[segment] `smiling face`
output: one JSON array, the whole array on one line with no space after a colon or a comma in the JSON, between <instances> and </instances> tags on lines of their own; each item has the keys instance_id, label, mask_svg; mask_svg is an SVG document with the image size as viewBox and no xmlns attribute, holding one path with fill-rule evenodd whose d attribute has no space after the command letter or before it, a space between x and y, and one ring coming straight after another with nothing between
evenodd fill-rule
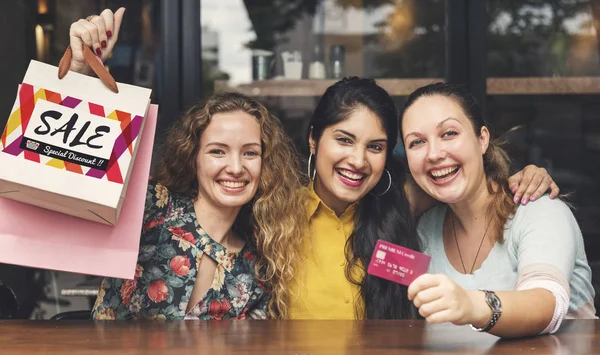
<instances>
[{"instance_id":1,"label":"smiling face","mask_svg":"<svg viewBox=\"0 0 600 355\"><path fill-rule=\"evenodd\" d=\"M422 189L435 199L447 203L457 203L470 198L486 187L486 178L483 165L483 155L487 149L489 141L489 132L486 127L482 127L480 136L476 135L471 121L465 114L460 105L452 99L444 96L434 95L420 97L405 111L402 120L403 139L410 170L415 180Z\"/></svg>"},{"instance_id":2,"label":"smiling face","mask_svg":"<svg viewBox=\"0 0 600 355\"><path fill-rule=\"evenodd\" d=\"M387 135L382 126L379 118L371 111L363 107L358 107L345 120L325 128L317 145L311 134L309 141L311 151L316 157L315 169L316 167L315 191L325 204L340 215L350 204L358 201L376 186L382 176L385 167L387 148Z\"/></svg>"},{"instance_id":3,"label":"smiling face","mask_svg":"<svg viewBox=\"0 0 600 355\"><path fill-rule=\"evenodd\" d=\"M217 207L241 207L252 199L258 189L262 162L261 154L262 150L260 137L261 129L258 120L254 117L242 111L232 111L234 112L218 113L213 115L210 122L202 134L197 159L198 197Z\"/></svg>"}]
</instances>

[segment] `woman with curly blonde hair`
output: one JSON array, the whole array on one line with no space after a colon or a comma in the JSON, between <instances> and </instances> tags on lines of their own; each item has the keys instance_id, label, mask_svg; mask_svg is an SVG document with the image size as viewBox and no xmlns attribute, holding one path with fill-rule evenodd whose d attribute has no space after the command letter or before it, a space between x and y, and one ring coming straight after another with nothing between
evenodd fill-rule
<instances>
[{"instance_id":1,"label":"woman with curly blonde hair","mask_svg":"<svg viewBox=\"0 0 600 355\"><path fill-rule=\"evenodd\" d=\"M287 315L287 289L297 263L298 254L290 253L300 241L307 224L303 219L305 198L297 172L299 160L280 122L256 101L238 93L224 93L209 98L204 106L194 106L170 129L154 179L149 183L139 256L134 280L105 279L93 311L94 319L164 318L169 319L214 319L283 317Z\"/></svg>"},{"instance_id":2,"label":"woman with curly blonde hair","mask_svg":"<svg viewBox=\"0 0 600 355\"><path fill-rule=\"evenodd\" d=\"M171 129L164 143L162 154L153 178L149 184L137 267L134 280L104 279L92 314L95 319L165 318L172 319L209 319L287 317L288 311L288 291L299 257L299 245L307 227L305 208L307 194L299 177L299 159L279 120L273 116L257 101L236 93L213 95L205 104L192 107ZM89 22L82 20L73 23L70 30L70 42L73 53L70 68L81 73L91 72L83 57L81 48L85 45L102 50L102 58L108 58L117 40L124 11L122 7L114 13L108 8ZM106 38L106 46L97 46L88 40Z\"/></svg>"}]
</instances>

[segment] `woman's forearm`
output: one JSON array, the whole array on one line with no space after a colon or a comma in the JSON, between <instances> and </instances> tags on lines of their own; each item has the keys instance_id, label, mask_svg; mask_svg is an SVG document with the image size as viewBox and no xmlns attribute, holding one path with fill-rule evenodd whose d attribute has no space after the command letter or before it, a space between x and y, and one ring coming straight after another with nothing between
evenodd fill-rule
<instances>
[{"instance_id":1,"label":"woman's forearm","mask_svg":"<svg viewBox=\"0 0 600 355\"><path fill-rule=\"evenodd\" d=\"M501 291L496 293L502 304L502 313L497 323L489 332L497 336L507 338L529 336L538 334L545 330L552 320L555 310L556 300L554 295L550 291L540 288L518 291ZM474 327L482 327L486 325L491 318L492 313L490 308L485 301L485 296L483 292L479 291L472 291L472 295L474 308L473 313L475 319L473 323Z\"/></svg>"}]
</instances>

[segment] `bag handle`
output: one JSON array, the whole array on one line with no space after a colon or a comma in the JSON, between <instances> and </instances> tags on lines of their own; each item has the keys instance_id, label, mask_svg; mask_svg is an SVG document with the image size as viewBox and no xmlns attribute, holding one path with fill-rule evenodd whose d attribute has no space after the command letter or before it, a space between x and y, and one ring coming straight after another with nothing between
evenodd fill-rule
<instances>
[{"instance_id":1,"label":"bag handle","mask_svg":"<svg viewBox=\"0 0 600 355\"><path fill-rule=\"evenodd\" d=\"M86 62L103 83L111 90L116 93L119 93L118 88L115 80L109 72L104 67L100 61L91 51L87 45L83 45L83 54ZM69 72L72 56L72 50L69 44L59 63L58 78L61 79Z\"/></svg>"}]
</instances>

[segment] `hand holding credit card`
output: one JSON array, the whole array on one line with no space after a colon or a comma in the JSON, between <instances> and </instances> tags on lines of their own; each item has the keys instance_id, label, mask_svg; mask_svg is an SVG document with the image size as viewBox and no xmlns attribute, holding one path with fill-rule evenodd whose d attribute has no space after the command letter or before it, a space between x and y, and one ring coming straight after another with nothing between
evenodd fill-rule
<instances>
[{"instance_id":1,"label":"hand holding credit card","mask_svg":"<svg viewBox=\"0 0 600 355\"><path fill-rule=\"evenodd\" d=\"M372 275L392 281L407 286L418 277L423 274L427 273L431 257L404 247L388 242L378 239L367 272Z\"/></svg>"}]
</instances>

